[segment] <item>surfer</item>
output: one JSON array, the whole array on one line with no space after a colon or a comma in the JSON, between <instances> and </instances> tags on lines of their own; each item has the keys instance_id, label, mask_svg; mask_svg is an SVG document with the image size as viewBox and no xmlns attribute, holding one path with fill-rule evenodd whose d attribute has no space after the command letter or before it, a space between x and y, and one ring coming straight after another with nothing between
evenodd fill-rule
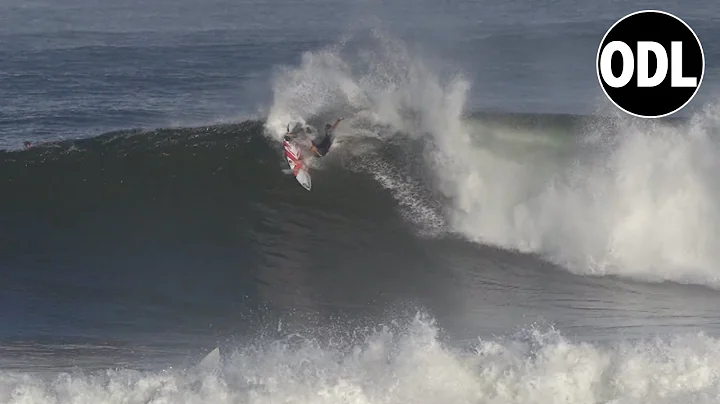
<instances>
[{"instance_id":1,"label":"surfer","mask_svg":"<svg viewBox=\"0 0 720 404\"><path fill-rule=\"evenodd\" d=\"M311 140L312 145L310 149L316 156L321 157L325 156L329 152L334 140L334 130L343 119L342 117L337 119L334 124L326 123L324 136L318 144L316 140ZM303 128L298 124L291 132L288 125L287 131L285 135L285 140L290 141L304 132L307 137L313 137L313 132L310 126Z\"/></svg>"},{"instance_id":2,"label":"surfer","mask_svg":"<svg viewBox=\"0 0 720 404\"><path fill-rule=\"evenodd\" d=\"M334 136L334 131L337 126L344 118L340 117L342 118L338 118L334 124L326 123L325 128L325 132L324 136L322 140L319 144L312 140L311 151L315 153L318 157L322 157L326 155L329 151L332 145Z\"/></svg>"}]
</instances>

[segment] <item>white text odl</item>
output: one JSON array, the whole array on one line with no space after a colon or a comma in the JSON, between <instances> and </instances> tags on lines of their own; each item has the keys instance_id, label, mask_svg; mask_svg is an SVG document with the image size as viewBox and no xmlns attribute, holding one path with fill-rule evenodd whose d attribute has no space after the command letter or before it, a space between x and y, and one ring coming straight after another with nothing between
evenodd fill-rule
<instances>
[{"instance_id":1,"label":"white text odl","mask_svg":"<svg viewBox=\"0 0 720 404\"><path fill-rule=\"evenodd\" d=\"M614 88L623 87L629 83L634 73L635 61L635 56L630 46L621 41L612 41L603 48L600 61L601 75L606 84ZM668 55L665 49L660 43L651 41L638 41L637 46L637 66L638 70L637 79L637 87L655 87L664 81L668 72ZM696 87L699 80L695 77L682 77L682 42L674 40L671 44L670 56L671 70L671 87ZM615 52L619 52L622 58L622 73L616 78L612 72L611 61ZM653 76L649 78L649 55L650 51L655 55L657 62L657 68Z\"/></svg>"}]
</instances>

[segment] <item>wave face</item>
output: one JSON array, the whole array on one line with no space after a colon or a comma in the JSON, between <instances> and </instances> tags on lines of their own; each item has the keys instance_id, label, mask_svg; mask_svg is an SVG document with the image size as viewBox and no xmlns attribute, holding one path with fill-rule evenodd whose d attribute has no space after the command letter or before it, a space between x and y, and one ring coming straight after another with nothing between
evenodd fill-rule
<instances>
[{"instance_id":1,"label":"wave face","mask_svg":"<svg viewBox=\"0 0 720 404\"><path fill-rule=\"evenodd\" d=\"M413 158L429 173L425 183L441 201L442 213L428 215L430 220L475 242L538 254L577 273L597 275L611 274L647 280L668 280L718 286L720 199L716 177L720 147L715 137L720 127L717 105L710 105L685 121L640 121L604 111L607 119L581 119L573 125L548 125L526 119L499 125L467 115L465 108L470 83L461 75L435 73L448 70L412 54L401 44L374 31L372 35L353 37L330 48L304 54L301 66L280 72L275 82L275 100L265 125L274 138L280 137L288 121L327 120L342 112L353 117L339 130L349 138L372 137L387 142L400 136L423 143ZM408 184L382 180L395 170L379 164L371 170L399 200L405 200Z\"/></svg>"},{"instance_id":2,"label":"wave face","mask_svg":"<svg viewBox=\"0 0 720 404\"><path fill-rule=\"evenodd\" d=\"M270 343L249 344L186 371L169 370L159 371L110 370L99 372L63 373L49 377L0 372L0 399L8 404L31 403L73 403L79 400L98 403L197 402L230 403L273 403L277 402L312 403L461 403L563 403L567 402L620 403L713 403L720 392L718 340L702 335L619 343L607 346L572 342L553 330L530 329L504 339L475 341L465 349L453 348L443 343L432 319L420 315L413 319L357 332L355 337L328 344L307 335L296 335Z\"/></svg>"},{"instance_id":3,"label":"wave face","mask_svg":"<svg viewBox=\"0 0 720 404\"><path fill-rule=\"evenodd\" d=\"M267 138L270 122L248 121L243 124L139 133L112 133L96 138L58 143L23 151L3 153L2 170L6 174L2 194L14 196L0 202L3 212L23 212L22 220L7 218L18 226L26 226L44 216L83 223L93 216L122 211L128 221L139 222L157 213L153 220L202 220L198 210L228 214L258 203L268 206L287 204L302 206L302 213L321 220L324 214L338 214L339 200L355 194L371 214L388 219L398 212L408 227L402 230L434 238L455 233L475 242L538 254L578 274L613 274L648 280L668 280L716 286L718 212L715 150L718 146L712 136L718 124L711 110L688 121L650 124L610 118L546 116L476 115L458 120L456 131L423 132L390 126L380 130L356 117L341 125L334 157L315 163L315 187L310 195L300 194L279 157L279 143ZM334 202L330 205L313 205L315 198ZM289 220L288 211L279 213L277 222ZM369 126L381 135L361 135ZM394 198L394 202L384 201L386 192Z\"/></svg>"}]
</instances>

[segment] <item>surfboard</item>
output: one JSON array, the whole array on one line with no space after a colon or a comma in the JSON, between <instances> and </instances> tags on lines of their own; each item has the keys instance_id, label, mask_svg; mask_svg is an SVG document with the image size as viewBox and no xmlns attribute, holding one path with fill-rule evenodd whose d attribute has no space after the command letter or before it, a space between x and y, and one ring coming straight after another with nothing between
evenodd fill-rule
<instances>
[{"instance_id":1,"label":"surfboard","mask_svg":"<svg viewBox=\"0 0 720 404\"><path fill-rule=\"evenodd\" d=\"M289 166L295 178L303 187L309 191L311 190L311 177L306 166L304 161L302 161L302 155L300 147L286 137L283 140L285 152L285 156Z\"/></svg>"}]
</instances>

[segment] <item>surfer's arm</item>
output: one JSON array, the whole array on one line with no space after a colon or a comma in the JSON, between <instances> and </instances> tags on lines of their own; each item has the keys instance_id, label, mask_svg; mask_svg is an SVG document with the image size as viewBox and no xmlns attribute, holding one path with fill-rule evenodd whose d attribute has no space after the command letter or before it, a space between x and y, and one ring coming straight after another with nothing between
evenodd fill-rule
<instances>
[{"instance_id":1,"label":"surfer's arm","mask_svg":"<svg viewBox=\"0 0 720 404\"><path fill-rule=\"evenodd\" d=\"M338 118L334 124L333 123L332 130L334 130L344 118L340 117L341 118Z\"/></svg>"}]
</instances>

